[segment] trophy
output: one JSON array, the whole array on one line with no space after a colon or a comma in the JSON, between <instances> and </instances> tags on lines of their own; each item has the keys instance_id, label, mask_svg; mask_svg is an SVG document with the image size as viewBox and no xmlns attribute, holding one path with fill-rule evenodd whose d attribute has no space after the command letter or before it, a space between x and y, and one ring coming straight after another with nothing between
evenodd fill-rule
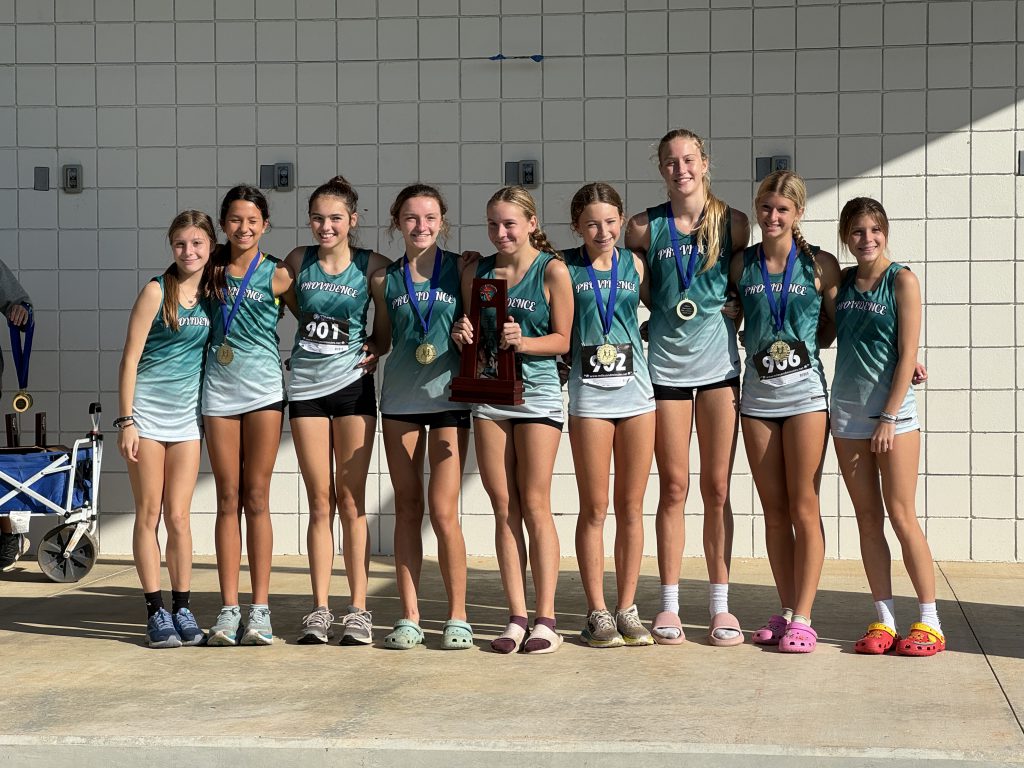
<instances>
[{"instance_id":1,"label":"trophy","mask_svg":"<svg viewBox=\"0 0 1024 768\"><path fill-rule=\"evenodd\" d=\"M496 405L518 405L523 403L523 384L518 374L514 350L510 348L501 349L498 343L499 330L507 315L507 285L506 280L474 278L472 286L472 294L468 316L473 329L473 341L462 348L459 376L452 378L450 400L457 402L486 403ZM483 310L494 308L495 326L489 329L483 321Z\"/></svg>"}]
</instances>

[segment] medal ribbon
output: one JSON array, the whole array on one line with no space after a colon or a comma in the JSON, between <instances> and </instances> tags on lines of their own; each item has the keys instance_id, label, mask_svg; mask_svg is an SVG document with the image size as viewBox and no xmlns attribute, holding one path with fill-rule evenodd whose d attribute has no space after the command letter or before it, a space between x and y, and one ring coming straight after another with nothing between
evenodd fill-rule
<instances>
[{"instance_id":1,"label":"medal ribbon","mask_svg":"<svg viewBox=\"0 0 1024 768\"><path fill-rule=\"evenodd\" d=\"M407 254L403 260L403 275L406 289L410 304L421 326L424 338L429 331L429 326L438 291L443 255L441 249L437 247L434 264L430 281L430 288L427 301L427 306L425 314L421 312L412 278Z\"/></svg>"},{"instance_id":2,"label":"medal ribbon","mask_svg":"<svg viewBox=\"0 0 1024 768\"><path fill-rule=\"evenodd\" d=\"M585 259L585 263L592 286L595 299L604 334L606 338L611 331L618 288L618 249L613 249L611 272L611 282L607 305L603 301L594 268L585 247L582 250Z\"/></svg>"},{"instance_id":3,"label":"medal ribbon","mask_svg":"<svg viewBox=\"0 0 1024 768\"><path fill-rule=\"evenodd\" d=\"M221 309L224 328L225 340L230 332L230 328L243 298L248 285L258 265L262 260L262 254L259 250L256 256L251 262L243 278L230 310L230 312L225 304L221 304Z\"/></svg>"},{"instance_id":4,"label":"medal ribbon","mask_svg":"<svg viewBox=\"0 0 1024 768\"><path fill-rule=\"evenodd\" d=\"M704 219L704 213L703 209L691 232L693 239L690 245L689 262L684 270L679 241L679 233L676 227L671 203L668 203L668 224L673 253L682 287L683 295L687 292L694 277L698 254L698 238L697 233Z\"/></svg>"},{"instance_id":5,"label":"medal ribbon","mask_svg":"<svg viewBox=\"0 0 1024 768\"><path fill-rule=\"evenodd\" d=\"M776 335L780 334L782 330L788 305L789 291L792 280L792 276L796 260L797 248L794 240L788 256L781 289L781 294L777 304L775 299L770 278L766 264L766 259L763 245L759 247L759 260L761 273L773 326Z\"/></svg>"},{"instance_id":6,"label":"medal ribbon","mask_svg":"<svg viewBox=\"0 0 1024 768\"><path fill-rule=\"evenodd\" d=\"M19 390L23 391L27 389L30 358L34 333L34 318L31 308L26 306L28 310L28 320L23 329L9 322L12 355L17 375ZM24 334L24 343L22 343L22 330Z\"/></svg>"}]
</instances>

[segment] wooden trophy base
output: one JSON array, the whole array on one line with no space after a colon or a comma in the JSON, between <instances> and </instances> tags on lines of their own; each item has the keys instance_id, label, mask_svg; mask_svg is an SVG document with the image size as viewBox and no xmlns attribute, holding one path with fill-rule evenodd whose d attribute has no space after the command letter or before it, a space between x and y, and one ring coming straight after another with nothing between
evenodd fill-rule
<instances>
[{"instance_id":1,"label":"wooden trophy base","mask_svg":"<svg viewBox=\"0 0 1024 768\"><path fill-rule=\"evenodd\" d=\"M523 404L523 384L521 380L515 380L485 379L459 376L452 379L450 400L456 402L481 403L513 406Z\"/></svg>"}]
</instances>

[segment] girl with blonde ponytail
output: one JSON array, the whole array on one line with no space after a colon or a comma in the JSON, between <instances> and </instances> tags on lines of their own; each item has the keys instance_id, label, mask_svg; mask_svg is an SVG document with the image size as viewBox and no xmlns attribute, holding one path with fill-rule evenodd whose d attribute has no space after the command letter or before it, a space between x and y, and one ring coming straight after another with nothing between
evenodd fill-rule
<instances>
[{"instance_id":1,"label":"girl with blonde ponytail","mask_svg":"<svg viewBox=\"0 0 1024 768\"><path fill-rule=\"evenodd\" d=\"M679 644L685 640L680 619L678 587L684 542L684 506L688 495L690 442L694 423L700 452L700 489L704 507L703 541L709 579L709 643L718 646L736 645L744 641L739 622L728 610L728 593L733 527L729 488L737 438L740 365L736 341L736 304L727 297L729 262L749 241L748 217L716 197L711 190L709 160L704 140L689 130L675 129L666 134L658 145L658 167L667 187L668 201L631 217L626 229L625 246L645 259L650 275L649 367L657 406L655 454L659 470L660 492L656 523L658 560L662 587L662 609L651 623L655 640L662 644Z\"/></svg>"},{"instance_id":2,"label":"girl with blonde ponytail","mask_svg":"<svg viewBox=\"0 0 1024 768\"><path fill-rule=\"evenodd\" d=\"M753 203L762 241L733 258L729 276L739 291L745 320L744 340L746 360L740 409L746 453L764 513L767 550L782 607L753 637L755 643L778 646L781 652L808 653L816 648L817 634L811 627L811 612L825 552L820 515L820 480L828 433L827 388L818 349L834 340L836 294L840 278L836 257L807 244L798 227L806 204L806 188L801 178L790 171L779 171L763 179Z\"/></svg>"},{"instance_id":3,"label":"girl with blonde ponytail","mask_svg":"<svg viewBox=\"0 0 1024 768\"><path fill-rule=\"evenodd\" d=\"M510 612L508 627L490 644L497 653L511 653L522 647L526 653L547 653L558 649L562 639L555 630L554 596L559 566L559 545L550 507L551 478L564 418L556 357L569 351L574 305L569 272L539 226L534 198L523 187L513 186L498 190L487 203L488 235L497 252L462 273L463 305L470 306L473 277L507 280L509 309L503 319L485 311L482 321L481 342L494 337L501 348L513 348L524 385L524 403L517 406L476 405L473 409L476 454L484 487L490 497L496 520L496 550ZM534 626L528 637L525 577L527 558L526 531L529 535L529 557L537 600ZM472 342L474 329L465 315L453 325L452 336L459 345Z\"/></svg>"}]
</instances>

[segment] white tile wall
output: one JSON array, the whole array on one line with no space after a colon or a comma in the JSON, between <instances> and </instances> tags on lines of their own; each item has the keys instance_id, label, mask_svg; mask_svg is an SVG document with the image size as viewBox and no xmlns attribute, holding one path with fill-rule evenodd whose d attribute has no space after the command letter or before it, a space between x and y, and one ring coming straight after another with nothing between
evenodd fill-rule
<instances>
[{"instance_id":1,"label":"white tile wall","mask_svg":"<svg viewBox=\"0 0 1024 768\"><path fill-rule=\"evenodd\" d=\"M384 213L398 188L417 179L440 184L450 200L454 248L487 249L481 203L502 181L502 160L538 159L543 186L536 192L549 234L568 245L566 201L583 180L605 179L620 187L632 212L663 199L651 157L654 143L669 126L686 126L710 137L716 190L736 206L750 208L753 155L786 153L809 182L808 232L832 249L838 206L852 194L881 195L893 218L893 250L921 276L925 301L922 357L931 377L918 396L925 424L919 508L937 558L1020 561L1024 556L1024 488L1018 467L1024 456L1024 353L1024 272L1016 152L1024 146L1024 64L1018 63L1024 17L1015 0L864 0L518 0L13 0L0 4L0 248L36 301L38 323L32 387L65 434L85 426L85 404L96 397L115 410L116 370L126 317L138 287L167 261L163 230L177 208L197 206L213 212L226 186L256 178L260 162L295 161L300 192L270 193L275 227L266 241L278 253L309 237L302 224L308 190L337 169L361 190L361 241L394 256ZM277 551L302 551L305 499L287 432L273 485ZM128 552L131 497L120 460L111 453L104 475L104 549ZM830 454L822 494L831 557L859 556L852 512ZM764 555L760 508L741 449L733 482L737 555ZM471 551L490 552L493 533L472 459L463 502ZM571 551L575 491L567 442L556 464L554 503L566 553ZM384 462L367 498L377 551L390 551L391 500ZM77 196L31 190L34 166L49 167L53 185L64 162L82 163L87 190ZM213 481L204 473L196 495L196 546L212 551ZM692 504L687 552L699 553L699 503ZM658 489L652 481L645 508L652 516ZM497 54L546 58L488 60Z\"/></svg>"}]
</instances>

